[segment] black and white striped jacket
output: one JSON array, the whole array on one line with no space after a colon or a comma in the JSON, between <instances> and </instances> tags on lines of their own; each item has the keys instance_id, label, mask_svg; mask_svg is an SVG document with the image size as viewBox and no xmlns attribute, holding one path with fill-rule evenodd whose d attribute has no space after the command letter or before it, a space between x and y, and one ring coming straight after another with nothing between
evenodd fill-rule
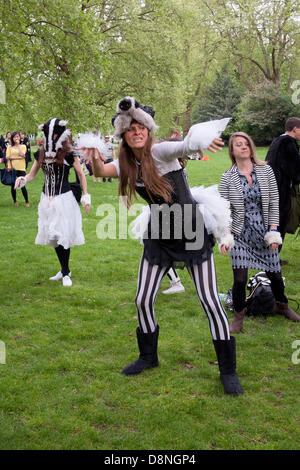
<instances>
[{"instance_id":1,"label":"black and white striped jacket","mask_svg":"<svg viewBox=\"0 0 300 470\"><path fill-rule=\"evenodd\" d=\"M263 218L266 231L267 231L270 225L279 225L279 198L278 189L274 173L272 169L269 165L254 165L254 168L260 188L261 193ZM230 203L232 221L231 230L232 232L238 235L241 233L244 225L244 204L243 193L239 175L235 164L222 175L220 185L220 190L221 196L228 200Z\"/></svg>"}]
</instances>

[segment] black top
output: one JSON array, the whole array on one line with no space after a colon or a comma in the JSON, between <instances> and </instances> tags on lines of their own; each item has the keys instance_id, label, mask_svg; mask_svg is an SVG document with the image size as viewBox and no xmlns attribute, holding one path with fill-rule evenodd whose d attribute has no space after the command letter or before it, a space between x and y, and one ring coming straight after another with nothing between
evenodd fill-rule
<instances>
[{"instance_id":1,"label":"black top","mask_svg":"<svg viewBox=\"0 0 300 470\"><path fill-rule=\"evenodd\" d=\"M285 134L273 140L266 156L266 160L273 170L275 175L278 187L279 193L280 227L284 228L287 224L291 202L291 185L300 183L300 161L299 148L296 139L290 136Z\"/></svg>"},{"instance_id":2,"label":"black top","mask_svg":"<svg viewBox=\"0 0 300 470\"><path fill-rule=\"evenodd\" d=\"M200 264L210 258L214 241L212 236L208 236L203 219L196 202L193 198L184 173L183 169L175 171L172 171L164 175L173 188L172 199L171 203L166 204L162 198L152 193L149 193L144 186L136 185L136 192L150 205L151 213L151 218L148 227L148 233L144 239L144 254L149 263L161 266L180 268L196 264Z\"/></svg>"},{"instance_id":3,"label":"black top","mask_svg":"<svg viewBox=\"0 0 300 470\"><path fill-rule=\"evenodd\" d=\"M74 157L73 153L68 153L65 157L65 162L62 166L58 166L53 159L53 163L49 158L50 163L42 162L42 168L44 175L45 180L43 188L43 192L47 195L52 196L56 196L60 194L65 193L71 190L71 187L68 179L70 168L73 167L74 161ZM39 154L39 150L33 154L36 161L38 160Z\"/></svg>"}]
</instances>

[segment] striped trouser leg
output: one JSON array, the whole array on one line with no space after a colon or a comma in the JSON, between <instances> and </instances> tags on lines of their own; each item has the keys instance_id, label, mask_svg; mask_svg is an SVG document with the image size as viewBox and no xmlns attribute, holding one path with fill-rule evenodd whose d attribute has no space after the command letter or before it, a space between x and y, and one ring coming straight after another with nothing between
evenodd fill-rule
<instances>
[{"instance_id":1,"label":"striped trouser leg","mask_svg":"<svg viewBox=\"0 0 300 470\"><path fill-rule=\"evenodd\" d=\"M168 270L168 267L160 267L157 265L150 265L143 255L142 256L140 264L137 291L135 301L138 314L139 325L143 333L147 333L154 332L157 326L154 310L154 305L161 282Z\"/></svg>"},{"instance_id":2,"label":"striped trouser leg","mask_svg":"<svg viewBox=\"0 0 300 470\"><path fill-rule=\"evenodd\" d=\"M228 319L226 313L223 308L218 295L218 290L213 255L212 253L211 258L199 265L194 265L188 270L195 284L198 296L209 321L210 329L213 340L229 340L230 336Z\"/></svg>"}]
</instances>

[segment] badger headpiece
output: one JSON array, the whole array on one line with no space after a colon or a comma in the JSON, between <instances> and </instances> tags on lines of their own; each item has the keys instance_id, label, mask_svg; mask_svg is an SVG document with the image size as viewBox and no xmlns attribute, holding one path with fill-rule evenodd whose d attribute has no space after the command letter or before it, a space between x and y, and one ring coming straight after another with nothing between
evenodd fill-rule
<instances>
[{"instance_id":1,"label":"badger headpiece","mask_svg":"<svg viewBox=\"0 0 300 470\"><path fill-rule=\"evenodd\" d=\"M51 158L55 158L57 151L61 148L64 141L67 140L70 135L70 130L66 128L67 121L58 119L56 118L52 118L47 122L38 126L39 129L43 131L44 137L44 141L45 153L46 157Z\"/></svg>"},{"instance_id":2,"label":"badger headpiece","mask_svg":"<svg viewBox=\"0 0 300 470\"><path fill-rule=\"evenodd\" d=\"M151 132L155 133L158 128L154 121L154 115L155 113L152 107L144 105L140 105L133 97L128 96L119 101L116 109L117 113L112 119L112 123L115 129L114 136L119 139L122 135L122 134L128 130L130 126L132 121L136 121L148 128Z\"/></svg>"}]
</instances>

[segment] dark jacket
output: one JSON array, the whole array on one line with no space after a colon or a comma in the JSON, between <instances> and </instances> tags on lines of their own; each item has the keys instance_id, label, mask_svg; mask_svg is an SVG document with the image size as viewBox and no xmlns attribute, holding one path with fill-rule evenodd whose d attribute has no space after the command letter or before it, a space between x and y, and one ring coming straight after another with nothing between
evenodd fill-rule
<instances>
[{"instance_id":1,"label":"dark jacket","mask_svg":"<svg viewBox=\"0 0 300 470\"><path fill-rule=\"evenodd\" d=\"M291 205L291 190L292 184L300 184L300 159L299 148L296 139L288 135L284 134L273 140L268 151L266 158L267 163L271 166L274 172L278 186L279 194L280 229L280 231L285 232L286 225L288 221L289 212Z\"/></svg>"}]
</instances>

